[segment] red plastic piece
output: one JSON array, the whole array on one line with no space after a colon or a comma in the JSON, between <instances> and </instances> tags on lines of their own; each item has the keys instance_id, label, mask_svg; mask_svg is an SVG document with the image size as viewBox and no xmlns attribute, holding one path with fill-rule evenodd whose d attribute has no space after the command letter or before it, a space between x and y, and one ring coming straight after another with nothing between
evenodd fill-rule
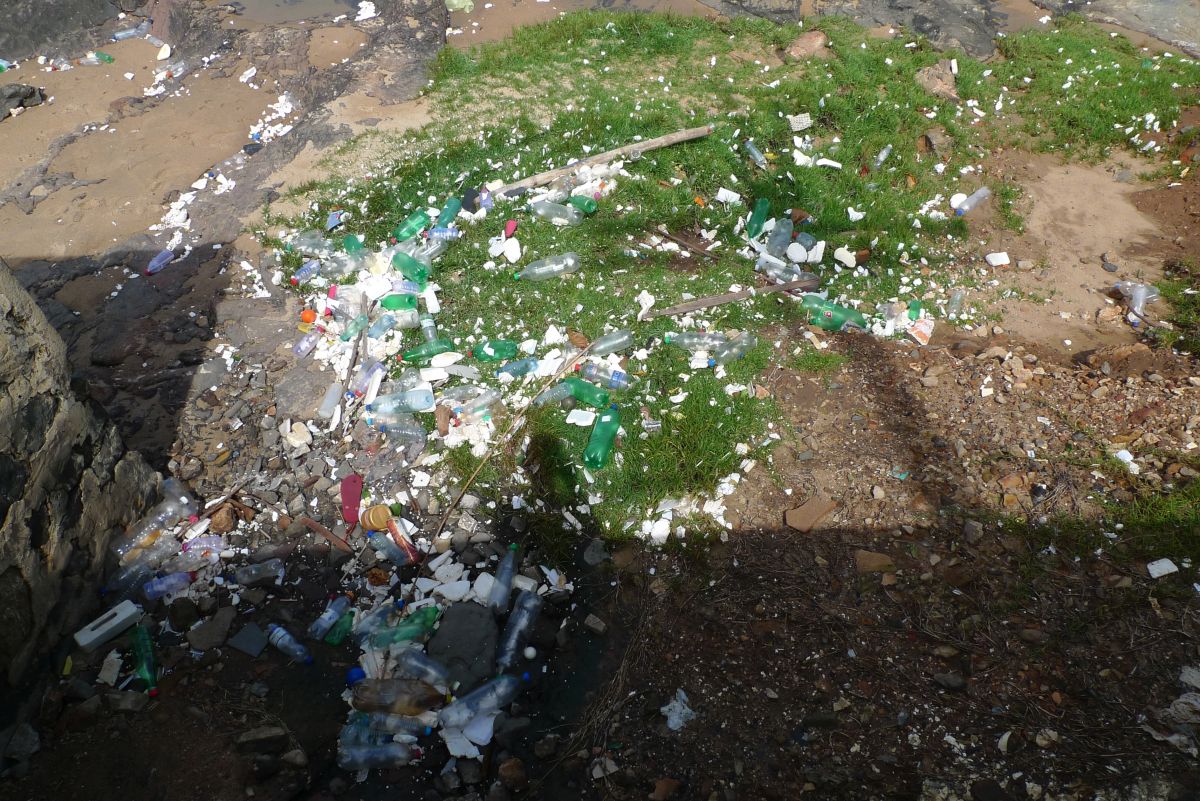
<instances>
[{"instance_id":1,"label":"red plastic piece","mask_svg":"<svg viewBox=\"0 0 1200 801\"><path fill-rule=\"evenodd\" d=\"M359 510L363 487L363 480L360 475L353 473L342 479L341 486L342 514L344 519L348 526L353 527L359 522Z\"/></svg>"}]
</instances>

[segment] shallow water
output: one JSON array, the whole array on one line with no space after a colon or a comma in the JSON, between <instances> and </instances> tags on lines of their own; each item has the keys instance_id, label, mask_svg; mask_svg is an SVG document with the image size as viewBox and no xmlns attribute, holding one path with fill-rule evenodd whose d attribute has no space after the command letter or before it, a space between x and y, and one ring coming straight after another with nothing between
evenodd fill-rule
<instances>
[{"instance_id":1,"label":"shallow water","mask_svg":"<svg viewBox=\"0 0 1200 801\"><path fill-rule=\"evenodd\" d=\"M264 24L277 24L330 15L336 15L356 12L358 4L357 0L240 0L240 4L244 9L242 15L245 19Z\"/></svg>"}]
</instances>

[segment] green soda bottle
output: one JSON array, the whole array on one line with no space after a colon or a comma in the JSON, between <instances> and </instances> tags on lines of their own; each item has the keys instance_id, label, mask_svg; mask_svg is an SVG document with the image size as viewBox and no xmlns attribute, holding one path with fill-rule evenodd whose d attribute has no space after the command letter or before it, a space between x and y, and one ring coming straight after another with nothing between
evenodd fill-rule
<instances>
[{"instance_id":1,"label":"green soda bottle","mask_svg":"<svg viewBox=\"0 0 1200 801\"><path fill-rule=\"evenodd\" d=\"M562 383L570 387L572 396L578 401L600 409L604 409L610 406L610 396L608 392L576 376L569 376L564 378Z\"/></svg>"},{"instance_id":2,"label":"green soda bottle","mask_svg":"<svg viewBox=\"0 0 1200 801\"><path fill-rule=\"evenodd\" d=\"M601 469L607 464L612 452L620 425L620 413L616 404L612 404L609 409L601 413L596 420L587 445L584 452L584 464L588 467L595 469Z\"/></svg>"},{"instance_id":3,"label":"green soda bottle","mask_svg":"<svg viewBox=\"0 0 1200 801\"><path fill-rule=\"evenodd\" d=\"M806 294L802 302L807 314L809 323L828 331L842 331L848 328L868 329L868 325L864 316L854 309L836 304L817 295Z\"/></svg>"},{"instance_id":4,"label":"green soda bottle","mask_svg":"<svg viewBox=\"0 0 1200 801\"><path fill-rule=\"evenodd\" d=\"M488 362L505 360L510 359L518 353L518 343L508 340L487 340L469 351L468 355L480 361Z\"/></svg>"},{"instance_id":5,"label":"green soda bottle","mask_svg":"<svg viewBox=\"0 0 1200 801\"><path fill-rule=\"evenodd\" d=\"M401 273L405 278L418 284L423 284L428 280L430 273L429 267L406 253L398 252L393 256L391 266Z\"/></svg>"},{"instance_id":6,"label":"green soda bottle","mask_svg":"<svg viewBox=\"0 0 1200 801\"><path fill-rule=\"evenodd\" d=\"M568 203L578 209L586 215L590 215L596 212L598 208L598 202L592 197L584 196L572 196L568 199Z\"/></svg>"},{"instance_id":7,"label":"green soda bottle","mask_svg":"<svg viewBox=\"0 0 1200 801\"><path fill-rule=\"evenodd\" d=\"M425 228L429 226L430 222L430 218L425 211L419 209L414 212L393 230L393 235L399 243L412 238Z\"/></svg>"},{"instance_id":8,"label":"green soda bottle","mask_svg":"<svg viewBox=\"0 0 1200 801\"><path fill-rule=\"evenodd\" d=\"M402 361L411 363L426 364L436 355L453 350L453 345L448 339L436 339L424 343L403 353Z\"/></svg>"},{"instance_id":9,"label":"green soda bottle","mask_svg":"<svg viewBox=\"0 0 1200 801\"><path fill-rule=\"evenodd\" d=\"M103 63L112 64L115 60L113 56L109 54L102 51L94 51L96 58Z\"/></svg>"},{"instance_id":10,"label":"green soda bottle","mask_svg":"<svg viewBox=\"0 0 1200 801\"><path fill-rule=\"evenodd\" d=\"M326 635L323 640L330 645L340 645L352 631L354 620L354 613L350 611L342 615Z\"/></svg>"},{"instance_id":11,"label":"green soda bottle","mask_svg":"<svg viewBox=\"0 0 1200 801\"><path fill-rule=\"evenodd\" d=\"M365 247L357 235L349 234L344 237L342 242L343 248L347 254L353 256L365 250Z\"/></svg>"},{"instance_id":12,"label":"green soda bottle","mask_svg":"<svg viewBox=\"0 0 1200 801\"><path fill-rule=\"evenodd\" d=\"M455 196L447 200L440 213L435 223L435 227L444 228L450 225L456 218L462 207L461 200Z\"/></svg>"},{"instance_id":13,"label":"green soda bottle","mask_svg":"<svg viewBox=\"0 0 1200 801\"><path fill-rule=\"evenodd\" d=\"M152 697L157 696L157 677L158 671L149 631L144 625L138 625L133 628L132 637L134 660L134 673L146 683L148 695Z\"/></svg>"},{"instance_id":14,"label":"green soda bottle","mask_svg":"<svg viewBox=\"0 0 1200 801\"><path fill-rule=\"evenodd\" d=\"M757 238L762 231L770 212L770 203L768 199L764 197L760 197L755 202L746 230L751 239Z\"/></svg>"},{"instance_id":15,"label":"green soda bottle","mask_svg":"<svg viewBox=\"0 0 1200 801\"><path fill-rule=\"evenodd\" d=\"M371 635L370 642L374 648L385 648L394 643L416 640L421 639L431 631L438 617L438 610L436 606L427 606L419 609L407 617L402 619L398 625L394 627L378 629Z\"/></svg>"},{"instance_id":16,"label":"green soda bottle","mask_svg":"<svg viewBox=\"0 0 1200 801\"><path fill-rule=\"evenodd\" d=\"M408 310L412 310L417 308L417 296L413 295L393 294L382 297L380 301L381 307L389 311Z\"/></svg>"}]
</instances>

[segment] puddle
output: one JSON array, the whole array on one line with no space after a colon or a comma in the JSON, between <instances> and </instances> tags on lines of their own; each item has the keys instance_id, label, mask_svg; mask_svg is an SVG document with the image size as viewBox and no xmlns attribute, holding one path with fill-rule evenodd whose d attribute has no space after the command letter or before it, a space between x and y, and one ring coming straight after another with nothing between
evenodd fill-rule
<instances>
[{"instance_id":1,"label":"puddle","mask_svg":"<svg viewBox=\"0 0 1200 801\"><path fill-rule=\"evenodd\" d=\"M242 17L247 20L264 24L276 24L292 22L329 15L337 15L349 13L357 9L357 0L240 0L240 4L243 8Z\"/></svg>"}]
</instances>

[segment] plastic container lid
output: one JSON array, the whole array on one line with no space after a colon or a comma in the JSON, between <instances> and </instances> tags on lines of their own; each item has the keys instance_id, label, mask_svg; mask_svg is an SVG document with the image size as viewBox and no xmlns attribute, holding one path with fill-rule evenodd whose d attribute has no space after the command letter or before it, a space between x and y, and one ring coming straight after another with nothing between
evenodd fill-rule
<instances>
[{"instance_id":1,"label":"plastic container lid","mask_svg":"<svg viewBox=\"0 0 1200 801\"><path fill-rule=\"evenodd\" d=\"M346 682L347 686L353 686L367 678L367 675L364 669L358 666L348 669L346 676Z\"/></svg>"}]
</instances>

